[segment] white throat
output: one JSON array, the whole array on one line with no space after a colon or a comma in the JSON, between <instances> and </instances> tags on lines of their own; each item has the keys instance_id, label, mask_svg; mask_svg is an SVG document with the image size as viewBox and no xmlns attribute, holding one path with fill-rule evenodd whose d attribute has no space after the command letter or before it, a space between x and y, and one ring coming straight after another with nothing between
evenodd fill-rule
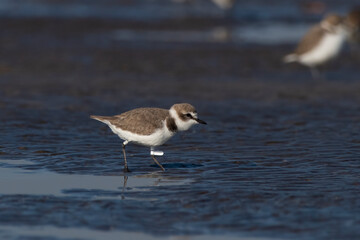
<instances>
[{"instance_id":1,"label":"white throat","mask_svg":"<svg viewBox=\"0 0 360 240\"><path fill-rule=\"evenodd\" d=\"M191 119L187 121L183 121L178 115L178 114L175 109L172 108L168 111L170 112L170 116L173 117L177 126L178 131L185 131L189 129L189 128L197 123L196 121Z\"/></svg>"}]
</instances>

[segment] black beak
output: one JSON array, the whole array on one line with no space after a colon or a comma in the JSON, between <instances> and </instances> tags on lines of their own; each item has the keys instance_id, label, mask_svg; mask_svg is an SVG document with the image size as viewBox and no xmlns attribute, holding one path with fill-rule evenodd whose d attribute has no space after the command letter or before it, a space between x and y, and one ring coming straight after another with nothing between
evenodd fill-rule
<instances>
[{"instance_id":1,"label":"black beak","mask_svg":"<svg viewBox=\"0 0 360 240\"><path fill-rule=\"evenodd\" d=\"M198 123L203 124L208 124L206 122L197 118L198 119L195 119Z\"/></svg>"}]
</instances>

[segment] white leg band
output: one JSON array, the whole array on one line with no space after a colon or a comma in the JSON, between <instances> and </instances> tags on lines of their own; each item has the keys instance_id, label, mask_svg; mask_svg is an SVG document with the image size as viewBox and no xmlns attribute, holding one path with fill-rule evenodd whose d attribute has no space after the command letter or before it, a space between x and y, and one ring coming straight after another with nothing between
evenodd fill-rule
<instances>
[{"instance_id":1,"label":"white leg band","mask_svg":"<svg viewBox=\"0 0 360 240\"><path fill-rule=\"evenodd\" d=\"M150 151L150 155L157 156L163 156L164 154L164 152L160 151L155 151L154 148L151 148Z\"/></svg>"}]
</instances>

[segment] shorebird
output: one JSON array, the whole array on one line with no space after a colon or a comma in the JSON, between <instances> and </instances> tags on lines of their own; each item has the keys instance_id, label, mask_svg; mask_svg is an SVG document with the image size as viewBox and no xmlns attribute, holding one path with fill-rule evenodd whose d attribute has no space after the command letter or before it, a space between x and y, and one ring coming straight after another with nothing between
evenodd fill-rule
<instances>
[{"instance_id":1,"label":"shorebird","mask_svg":"<svg viewBox=\"0 0 360 240\"><path fill-rule=\"evenodd\" d=\"M150 147L150 154L155 163L164 171L165 171L164 167L158 162L155 156L161 156L165 153L161 151L155 151L154 147L162 145L172 137L177 131L185 131L195 124L207 124L198 118L196 109L191 105L187 103L180 103L178 104L174 104L169 110L158 108L137 108L123 113L119 115L111 116L100 116L90 115L91 118L107 124L113 132L119 136L124 141L122 145L124 160L124 171L129 172L126 156L125 147L127 144L131 142L136 144Z\"/></svg>"},{"instance_id":2,"label":"shorebird","mask_svg":"<svg viewBox=\"0 0 360 240\"><path fill-rule=\"evenodd\" d=\"M212 1L216 6L225 11L226 11L230 9L234 6L235 2L235 0L212 0ZM193 3L197 0L172 0L173 2L180 3Z\"/></svg>"},{"instance_id":3,"label":"shorebird","mask_svg":"<svg viewBox=\"0 0 360 240\"><path fill-rule=\"evenodd\" d=\"M347 33L346 27L343 22L343 18L335 14L329 14L318 24L313 26L305 35L299 43L297 47L294 52L284 57L284 62L288 63L293 62L297 62L304 65L309 67L311 71L312 75L314 79L320 77L317 67L326 63L334 58L339 54L342 47L346 39Z\"/></svg>"},{"instance_id":4,"label":"shorebird","mask_svg":"<svg viewBox=\"0 0 360 240\"><path fill-rule=\"evenodd\" d=\"M232 8L234 6L235 2L235 0L212 0L214 4L215 4L220 8L224 10L228 10Z\"/></svg>"}]
</instances>

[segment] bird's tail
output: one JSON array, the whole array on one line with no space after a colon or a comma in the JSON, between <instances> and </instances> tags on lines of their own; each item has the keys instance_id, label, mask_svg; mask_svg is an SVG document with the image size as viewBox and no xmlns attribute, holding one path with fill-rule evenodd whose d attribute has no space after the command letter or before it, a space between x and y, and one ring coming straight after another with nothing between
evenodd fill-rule
<instances>
[{"instance_id":1,"label":"bird's tail","mask_svg":"<svg viewBox=\"0 0 360 240\"><path fill-rule=\"evenodd\" d=\"M90 118L93 119L97 120L106 124L108 123L105 121L109 120L106 118L108 117L102 116L91 115Z\"/></svg>"},{"instance_id":2,"label":"bird's tail","mask_svg":"<svg viewBox=\"0 0 360 240\"><path fill-rule=\"evenodd\" d=\"M286 55L283 59L283 62L288 63L294 62L298 61L298 56L295 54L288 54L290 55Z\"/></svg>"}]
</instances>

